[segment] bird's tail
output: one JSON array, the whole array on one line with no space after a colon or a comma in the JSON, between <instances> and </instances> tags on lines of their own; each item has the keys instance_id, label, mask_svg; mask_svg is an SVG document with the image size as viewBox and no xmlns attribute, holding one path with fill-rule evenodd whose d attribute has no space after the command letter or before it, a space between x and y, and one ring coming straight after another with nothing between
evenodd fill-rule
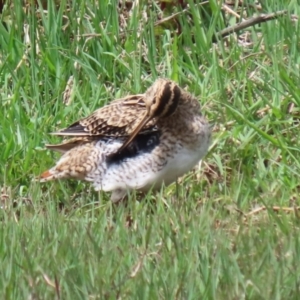
<instances>
[{"instance_id":1,"label":"bird's tail","mask_svg":"<svg viewBox=\"0 0 300 300\"><path fill-rule=\"evenodd\" d=\"M37 179L38 181L43 182L60 179L65 179L72 178L82 180L88 180L88 177L94 172L98 165L99 161L101 158L100 149L95 146L95 142L82 143L81 145L74 145L74 141L70 144L65 143L58 145L48 145L47 148L60 151L61 152L65 152L61 158L58 161L55 166L43 172Z\"/></svg>"}]
</instances>

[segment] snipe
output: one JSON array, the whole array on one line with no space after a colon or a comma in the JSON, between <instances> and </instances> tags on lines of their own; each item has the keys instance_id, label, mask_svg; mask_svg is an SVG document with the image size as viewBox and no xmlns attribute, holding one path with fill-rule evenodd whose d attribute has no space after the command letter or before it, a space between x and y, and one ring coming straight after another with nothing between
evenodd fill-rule
<instances>
[{"instance_id":1,"label":"snipe","mask_svg":"<svg viewBox=\"0 0 300 300\"><path fill-rule=\"evenodd\" d=\"M160 78L144 94L132 95L116 100L94 112L89 116L76 122L67 128L52 134L74 137L58 145L46 145L46 147L64 153L54 167L41 174L40 179L43 182L56 179L73 178L92 182L96 190L112 191L111 201L119 201L126 195L127 191L133 189L146 191L152 188L158 189L163 183L167 185L173 182L179 177L191 169L207 152L211 135L208 123L201 113L199 102L194 96L180 88L177 84L170 80Z\"/></svg>"}]
</instances>

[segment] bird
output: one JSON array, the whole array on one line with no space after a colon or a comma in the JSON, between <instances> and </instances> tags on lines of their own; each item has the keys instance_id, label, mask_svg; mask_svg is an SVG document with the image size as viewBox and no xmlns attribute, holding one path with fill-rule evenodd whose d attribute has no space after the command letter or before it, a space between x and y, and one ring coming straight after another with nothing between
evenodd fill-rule
<instances>
[{"instance_id":1,"label":"bird","mask_svg":"<svg viewBox=\"0 0 300 300\"><path fill-rule=\"evenodd\" d=\"M109 104L96 110L90 115L72 124L68 127L51 134L70 138L59 144L53 145L49 144L45 147L62 153L61 157L54 166L41 174L38 178L40 182L45 182L60 179L71 179L84 180L92 183L96 191L102 190L106 192L111 192L111 202L118 202L125 198L129 190L137 190L143 192L160 189L162 185L169 185L194 167L204 156L208 151L211 138L211 132L209 123L202 113L198 99L190 93L181 88L174 81L164 78L159 78L142 94L130 95L113 101Z\"/></svg>"}]
</instances>

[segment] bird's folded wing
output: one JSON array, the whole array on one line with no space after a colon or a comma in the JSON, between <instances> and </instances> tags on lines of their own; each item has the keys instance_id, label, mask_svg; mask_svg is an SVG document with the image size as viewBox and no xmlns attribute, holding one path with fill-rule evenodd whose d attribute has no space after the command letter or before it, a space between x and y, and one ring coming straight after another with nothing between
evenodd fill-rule
<instances>
[{"instance_id":1,"label":"bird's folded wing","mask_svg":"<svg viewBox=\"0 0 300 300\"><path fill-rule=\"evenodd\" d=\"M109 136L113 137L124 136L128 136L135 129L145 116L146 112L146 107L144 101L144 93L139 95L132 95L113 101L108 105L100 108L87 117L77 121L65 129L52 133L52 135L69 136ZM154 118L144 126L140 132L142 133L154 130L156 121Z\"/></svg>"}]
</instances>

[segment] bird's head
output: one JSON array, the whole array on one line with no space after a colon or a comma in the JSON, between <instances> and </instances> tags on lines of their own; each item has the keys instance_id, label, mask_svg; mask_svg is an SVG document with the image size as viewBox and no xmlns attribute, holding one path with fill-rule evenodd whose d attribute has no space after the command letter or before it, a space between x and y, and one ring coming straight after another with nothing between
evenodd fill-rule
<instances>
[{"instance_id":1,"label":"bird's head","mask_svg":"<svg viewBox=\"0 0 300 300\"><path fill-rule=\"evenodd\" d=\"M161 78L156 80L152 86L146 91L144 100L147 108L149 118L162 118L167 117L173 114L177 108L181 95L181 90L179 86L174 82L170 80Z\"/></svg>"}]
</instances>

